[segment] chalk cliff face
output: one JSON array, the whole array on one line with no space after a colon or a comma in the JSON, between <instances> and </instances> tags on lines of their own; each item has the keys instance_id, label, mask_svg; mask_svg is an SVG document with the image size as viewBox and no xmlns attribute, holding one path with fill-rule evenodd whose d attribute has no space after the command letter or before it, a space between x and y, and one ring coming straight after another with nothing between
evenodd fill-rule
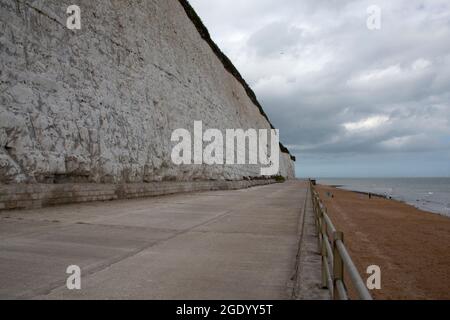
<instances>
[{"instance_id":1,"label":"chalk cliff face","mask_svg":"<svg viewBox=\"0 0 450 320\"><path fill-rule=\"evenodd\" d=\"M271 125L241 80L230 69L201 33L189 14L187 4L178 0L78 0L76 4L81 7L81 30L68 30L66 26L66 9L74 1L58 0L33 1L0 0L0 182L4 184L88 182L97 183L129 183L168 180L236 180L259 176L259 167L247 165L188 165L178 166L172 163L170 155L174 144L170 140L173 130L179 128L193 129L194 120L202 120L204 128L241 128L270 129ZM286 150L281 153L280 173L288 178L294 175L293 162Z\"/></svg>"}]
</instances>

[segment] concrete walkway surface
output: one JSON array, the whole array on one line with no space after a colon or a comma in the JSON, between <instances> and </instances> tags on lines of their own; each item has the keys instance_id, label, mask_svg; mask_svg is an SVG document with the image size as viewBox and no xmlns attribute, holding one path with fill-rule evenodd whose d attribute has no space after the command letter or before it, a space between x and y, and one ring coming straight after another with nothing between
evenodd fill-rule
<instances>
[{"instance_id":1,"label":"concrete walkway surface","mask_svg":"<svg viewBox=\"0 0 450 320\"><path fill-rule=\"evenodd\" d=\"M327 297L326 291L320 289L320 258L313 243L317 243L312 220L306 182L295 180L280 184L275 184L240 190L190 193L140 199L67 205L34 210L0 211L0 298L7 299L262 299L322 299ZM77 264L81 269L81 290L68 290L66 286L66 267Z\"/></svg>"}]
</instances>

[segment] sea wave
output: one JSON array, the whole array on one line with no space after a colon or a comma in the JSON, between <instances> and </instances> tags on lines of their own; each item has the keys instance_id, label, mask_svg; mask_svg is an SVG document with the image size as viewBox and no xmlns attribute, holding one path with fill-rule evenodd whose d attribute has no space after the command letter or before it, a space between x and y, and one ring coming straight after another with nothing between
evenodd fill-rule
<instances>
[{"instance_id":1,"label":"sea wave","mask_svg":"<svg viewBox=\"0 0 450 320\"><path fill-rule=\"evenodd\" d=\"M342 189L360 192L368 192L403 202L422 210L450 217L450 178L363 178L353 179L345 178L328 178L326 179L318 179L318 183L328 185L337 186Z\"/></svg>"}]
</instances>

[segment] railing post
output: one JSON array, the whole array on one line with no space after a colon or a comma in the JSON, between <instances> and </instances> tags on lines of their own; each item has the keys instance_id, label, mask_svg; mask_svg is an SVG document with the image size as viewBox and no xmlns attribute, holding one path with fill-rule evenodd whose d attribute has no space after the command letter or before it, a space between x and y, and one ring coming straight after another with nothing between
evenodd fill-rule
<instances>
[{"instance_id":1,"label":"railing post","mask_svg":"<svg viewBox=\"0 0 450 320\"><path fill-rule=\"evenodd\" d=\"M328 287L328 276L326 272L326 268L325 265L327 262L327 254L325 244L323 240L322 242L322 288L326 289L324 288L331 289L329 288Z\"/></svg>"},{"instance_id":2,"label":"railing post","mask_svg":"<svg viewBox=\"0 0 450 320\"><path fill-rule=\"evenodd\" d=\"M324 217L324 213L327 213L325 212L321 209L320 211L321 225L321 231L320 231L322 235L328 235L327 228L327 224Z\"/></svg>"},{"instance_id":3,"label":"railing post","mask_svg":"<svg viewBox=\"0 0 450 320\"><path fill-rule=\"evenodd\" d=\"M341 232L336 231L333 235L333 285L334 291L333 293L334 299L338 299L338 295L336 282L339 280L343 283L344 281L344 270L343 261L340 255L339 251L337 247L337 241L339 240L343 242L343 233Z\"/></svg>"},{"instance_id":4,"label":"railing post","mask_svg":"<svg viewBox=\"0 0 450 320\"><path fill-rule=\"evenodd\" d=\"M326 233L326 224L323 218L323 213L320 209L319 212L319 222L320 220L319 229L319 244L321 252L322 260L322 288L328 288L328 276L326 272L326 268L325 264L327 263L327 255L328 257L325 240L326 241L327 241L325 237L324 236Z\"/></svg>"}]
</instances>

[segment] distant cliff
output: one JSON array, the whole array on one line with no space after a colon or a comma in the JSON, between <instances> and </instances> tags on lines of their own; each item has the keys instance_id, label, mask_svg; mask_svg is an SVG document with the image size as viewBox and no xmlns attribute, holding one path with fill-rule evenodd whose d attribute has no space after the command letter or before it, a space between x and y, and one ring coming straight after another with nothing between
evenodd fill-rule
<instances>
[{"instance_id":1,"label":"distant cliff","mask_svg":"<svg viewBox=\"0 0 450 320\"><path fill-rule=\"evenodd\" d=\"M258 176L260 167L253 165L216 165L176 166L171 161L171 132L178 128L192 129L194 120L202 120L206 127L219 129L240 128L270 129L272 126L254 94L231 63L211 40L206 29L185 0L128 1L97 1L79 0L77 4L81 7L82 30L70 30L66 28L66 8L73 3L65 0L29 1L0 0L1 15L0 58L0 180L2 184L35 183L139 183L160 181L241 180ZM280 174L287 177L294 177L294 166L288 150L282 146Z\"/></svg>"}]
</instances>

